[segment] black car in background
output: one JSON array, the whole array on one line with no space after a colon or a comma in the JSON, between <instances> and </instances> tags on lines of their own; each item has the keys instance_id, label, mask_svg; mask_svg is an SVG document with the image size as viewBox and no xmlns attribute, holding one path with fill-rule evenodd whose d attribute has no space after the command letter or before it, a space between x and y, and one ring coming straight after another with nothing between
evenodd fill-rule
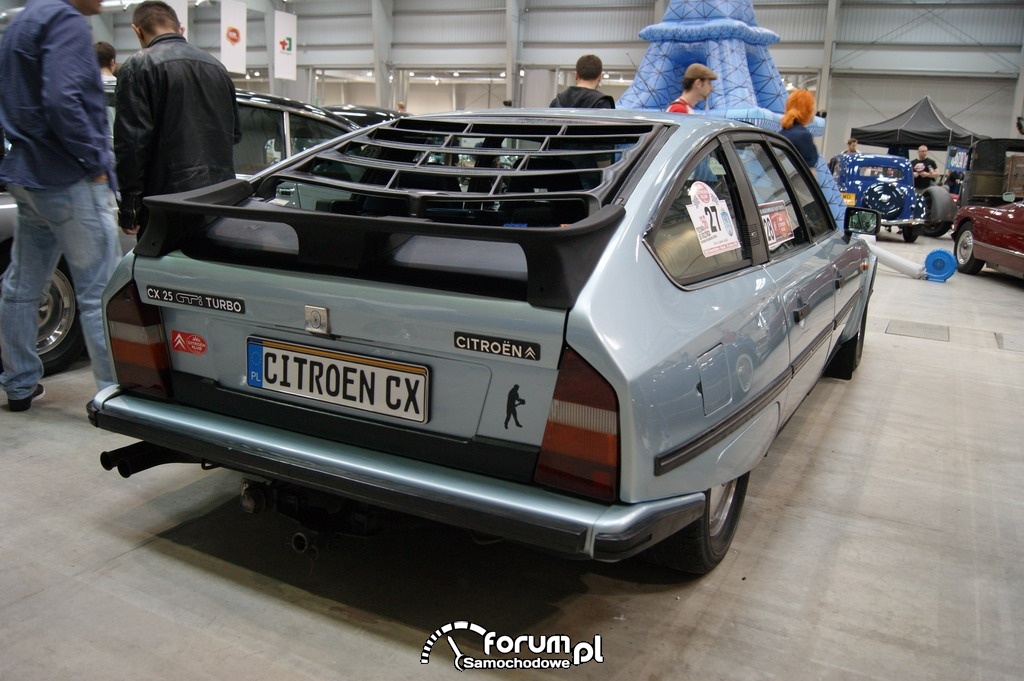
<instances>
[{"instance_id":1,"label":"black car in background","mask_svg":"<svg viewBox=\"0 0 1024 681\"><path fill-rule=\"evenodd\" d=\"M277 96L239 90L237 94L243 139L234 147L235 172L241 177L248 177L281 160L359 127L345 118L321 108ZM73 284L66 265L62 259L40 306L37 346L47 375L60 372L82 355L85 347L83 335L78 324L78 313ZM15 201L0 183L0 272L4 272L10 261L10 250L14 232L16 210ZM113 85L108 85L107 98L111 123L113 119ZM127 252L134 246L134 237L122 237L122 249ZM5 137L2 146L6 150L8 143Z\"/></svg>"},{"instance_id":2,"label":"black car in background","mask_svg":"<svg viewBox=\"0 0 1024 681\"><path fill-rule=\"evenodd\" d=\"M348 104L342 105L330 105L325 107L328 111L342 116L359 127L367 127L409 115L408 114L393 110L376 107Z\"/></svg>"}]
</instances>

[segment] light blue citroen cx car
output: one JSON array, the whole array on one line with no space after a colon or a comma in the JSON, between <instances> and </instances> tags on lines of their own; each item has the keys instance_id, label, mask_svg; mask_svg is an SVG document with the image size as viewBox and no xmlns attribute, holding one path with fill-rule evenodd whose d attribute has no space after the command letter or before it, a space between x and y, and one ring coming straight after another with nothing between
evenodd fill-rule
<instances>
[{"instance_id":1,"label":"light blue citroen cx car","mask_svg":"<svg viewBox=\"0 0 1024 681\"><path fill-rule=\"evenodd\" d=\"M707 573L727 555L742 508L750 473L768 452L774 438L823 373L849 379L860 360L876 260L855 233L877 233L880 215L866 208L849 207L840 231L814 178L786 139L734 122L633 111L508 110L407 117L348 134L251 177L184 194L149 199L152 221L107 288L105 314L118 385L99 393L88 407L94 425L141 441L101 456L103 466L127 476L165 462L191 462L243 471L243 507L255 512L287 496L290 508L325 497L422 516L572 557L614 561L639 554L670 569Z\"/></svg>"}]
</instances>

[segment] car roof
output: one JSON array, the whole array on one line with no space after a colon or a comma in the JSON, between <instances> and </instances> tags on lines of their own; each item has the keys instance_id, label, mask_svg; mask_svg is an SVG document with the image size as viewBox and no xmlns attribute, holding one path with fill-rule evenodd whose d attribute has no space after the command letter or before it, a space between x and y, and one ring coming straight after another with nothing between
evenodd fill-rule
<instances>
[{"instance_id":1,"label":"car roof","mask_svg":"<svg viewBox=\"0 0 1024 681\"><path fill-rule=\"evenodd\" d=\"M331 105L323 107L329 111L343 116L359 127L364 127L406 116L408 114L384 108L349 104Z\"/></svg>"}]
</instances>

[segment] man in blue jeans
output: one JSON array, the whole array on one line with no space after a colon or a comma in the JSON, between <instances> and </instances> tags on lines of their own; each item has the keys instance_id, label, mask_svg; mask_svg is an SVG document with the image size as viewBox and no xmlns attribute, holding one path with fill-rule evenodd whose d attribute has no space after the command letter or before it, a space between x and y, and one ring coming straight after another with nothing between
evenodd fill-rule
<instances>
[{"instance_id":1,"label":"man in blue jeans","mask_svg":"<svg viewBox=\"0 0 1024 681\"><path fill-rule=\"evenodd\" d=\"M115 217L113 163L103 91L88 17L100 13L100 0L31 0L5 30L0 45L0 122L12 144L0 167L0 180L6 181L19 209L9 266L3 280L0 298L0 341L4 366L0 385L7 395L9 411L24 411L45 394L42 384L43 365L36 350L39 305L62 253L69 266L75 286L83 332L98 388L113 384L102 321L101 294L120 256Z\"/></svg>"}]
</instances>

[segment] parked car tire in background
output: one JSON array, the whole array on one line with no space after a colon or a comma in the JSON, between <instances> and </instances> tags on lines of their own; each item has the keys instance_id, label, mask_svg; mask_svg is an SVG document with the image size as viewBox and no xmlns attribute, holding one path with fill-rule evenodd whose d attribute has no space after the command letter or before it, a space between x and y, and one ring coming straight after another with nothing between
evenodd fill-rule
<instances>
[{"instance_id":1,"label":"parked car tire in background","mask_svg":"<svg viewBox=\"0 0 1024 681\"><path fill-rule=\"evenodd\" d=\"M61 260L39 309L39 333L37 341L37 349L44 366L44 374L49 375L62 371L81 356L85 348L84 338L78 320L78 311L73 286L66 264ZM10 244L6 243L0 253L0 273L5 271L10 262ZM2 366L2 356L0 356L0 366Z\"/></svg>"},{"instance_id":2,"label":"parked car tire in background","mask_svg":"<svg viewBox=\"0 0 1024 681\"><path fill-rule=\"evenodd\" d=\"M956 206L948 189L941 186L932 186L923 192L923 196L925 207L923 222L920 230L923 235L935 238L940 237L951 229L954 216L956 212Z\"/></svg>"}]
</instances>

